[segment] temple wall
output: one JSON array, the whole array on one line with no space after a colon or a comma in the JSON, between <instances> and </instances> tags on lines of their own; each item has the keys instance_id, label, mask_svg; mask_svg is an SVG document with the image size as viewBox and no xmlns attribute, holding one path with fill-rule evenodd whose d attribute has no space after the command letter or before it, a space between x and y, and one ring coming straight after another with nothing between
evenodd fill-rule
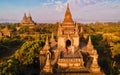
<instances>
[{"instance_id":1,"label":"temple wall","mask_svg":"<svg viewBox=\"0 0 120 75\"><path fill-rule=\"evenodd\" d=\"M41 55L40 56L39 60L40 58L40 64L41 68L43 68L45 64L47 58L45 57L47 56Z\"/></svg>"},{"instance_id":2,"label":"temple wall","mask_svg":"<svg viewBox=\"0 0 120 75\"><path fill-rule=\"evenodd\" d=\"M73 37L74 43L72 44L76 47L79 47L79 37Z\"/></svg>"},{"instance_id":3,"label":"temple wall","mask_svg":"<svg viewBox=\"0 0 120 75\"><path fill-rule=\"evenodd\" d=\"M58 40L58 48L65 48L65 42L64 37L59 37Z\"/></svg>"},{"instance_id":4,"label":"temple wall","mask_svg":"<svg viewBox=\"0 0 120 75\"><path fill-rule=\"evenodd\" d=\"M73 59L59 59L58 62L58 66L61 67L65 68L69 66L69 68L74 68L72 67L77 68L83 68L83 61L81 59L75 58Z\"/></svg>"},{"instance_id":5,"label":"temple wall","mask_svg":"<svg viewBox=\"0 0 120 75\"><path fill-rule=\"evenodd\" d=\"M66 41L69 40L71 41L71 45L76 46L74 47L79 47L79 37L74 37L66 38L66 39L63 37L59 37L58 40L58 48L65 48L66 46Z\"/></svg>"}]
</instances>

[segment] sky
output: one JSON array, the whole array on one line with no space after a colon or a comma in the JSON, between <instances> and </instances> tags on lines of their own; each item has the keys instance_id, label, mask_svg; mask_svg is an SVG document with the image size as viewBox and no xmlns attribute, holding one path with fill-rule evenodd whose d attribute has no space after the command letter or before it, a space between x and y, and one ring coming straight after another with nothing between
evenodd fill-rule
<instances>
[{"instance_id":1,"label":"sky","mask_svg":"<svg viewBox=\"0 0 120 75\"><path fill-rule=\"evenodd\" d=\"M97 22L95 21L104 22L115 22L120 21L120 0L0 0L0 22L20 22L22 18L24 13L26 13L28 16L28 13L30 10L33 20L38 23L53 22L61 22L63 21L67 3L69 3L71 12L72 14L73 20L76 22Z\"/></svg>"}]
</instances>

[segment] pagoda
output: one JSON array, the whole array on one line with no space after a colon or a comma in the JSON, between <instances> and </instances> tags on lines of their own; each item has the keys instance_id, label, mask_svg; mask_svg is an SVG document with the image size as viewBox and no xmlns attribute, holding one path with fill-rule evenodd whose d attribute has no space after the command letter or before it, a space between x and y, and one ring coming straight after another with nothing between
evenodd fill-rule
<instances>
[{"instance_id":1,"label":"pagoda","mask_svg":"<svg viewBox=\"0 0 120 75\"><path fill-rule=\"evenodd\" d=\"M20 23L22 25L30 25L28 26L33 25L35 25L34 21L33 21L30 13L29 11L28 16L27 18L26 13L24 13L24 15Z\"/></svg>"},{"instance_id":2,"label":"pagoda","mask_svg":"<svg viewBox=\"0 0 120 75\"><path fill-rule=\"evenodd\" d=\"M78 33L79 31L77 23L75 23L73 22L71 13L69 8L69 4L67 4L66 12L64 17L64 21L61 23L59 23L58 32L58 48L63 48L64 49L69 46L72 45L74 45L77 49L79 46L79 38Z\"/></svg>"},{"instance_id":3,"label":"pagoda","mask_svg":"<svg viewBox=\"0 0 120 75\"><path fill-rule=\"evenodd\" d=\"M58 39L55 41L53 33L51 35L50 42L47 36L46 41L44 48L40 51L40 66L41 70L48 73L48 72L53 74L66 75L96 75L94 74L105 75L101 73L100 68L98 64L98 55L92 44L91 37L89 37L89 40L87 45L85 45L85 47L83 51L81 49L83 48L80 48L80 38L83 34L83 30L81 27L81 31L79 31L78 24L73 21L69 6L69 4L67 4L66 13L65 11L64 19L62 23L59 23L58 28ZM93 58L90 65L88 62L83 59L84 57L83 53L88 54L90 55L87 57L85 57L86 59L90 57ZM85 62L87 64L90 66L89 68L85 66Z\"/></svg>"}]
</instances>

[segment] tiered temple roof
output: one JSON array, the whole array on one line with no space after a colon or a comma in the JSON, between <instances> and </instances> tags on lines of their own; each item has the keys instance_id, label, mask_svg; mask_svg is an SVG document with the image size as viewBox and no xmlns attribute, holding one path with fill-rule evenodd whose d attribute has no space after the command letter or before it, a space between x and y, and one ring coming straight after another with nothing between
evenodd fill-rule
<instances>
[{"instance_id":1,"label":"tiered temple roof","mask_svg":"<svg viewBox=\"0 0 120 75\"><path fill-rule=\"evenodd\" d=\"M67 4L66 12L65 15L64 20L62 24L62 26L65 26L70 25L68 26L72 25L73 27L74 24L71 13L69 8L69 4Z\"/></svg>"},{"instance_id":2,"label":"tiered temple roof","mask_svg":"<svg viewBox=\"0 0 120 75\"><path fill-rule=\"evenodd\" d=\"M94 49L91 39L91 36L89 36L89 39L86 47L86 51L91 54Z\"/></svg>"},{"instance_id":3,"label":"tiered temple roof","mask_svg":"<svg viewBox=\"0 0 120 75\"><path fill-rule=\"evenodd\" d=\"M98 64L98 54L96 48L95 50L91 40L91 39L90 35L89 38L88 43L86 47L86 51L89 53L90 57L94 58L93 59L91 63L90 69L91 73L91 74L96 75L94 74L103 75L105 74L101 72L100 67Z\"/></svg>"},{"instance_id":4,"label":"tiered temple roof","mask_svg":"<svg viewBox=\"0 0 120 75\"><path fill-rule=\"evenodd\" d=\"M47 36L45 45L43 49L44 50L49 50L50 49L49 40L48 42L48 38Z\"/></svg>"},{"instance_id":5,"label":"tiered temple roof","mask_svg":"<svg viewBox=\"0 0 120 75\"><path fill-rule=\"evenodd\" d=\"M32 19L30 12L29 13L27 18L26 13L24 13L23 19L22 19L20 24L25 25L35 25L34 21Z\"/></svg>"},{"instance_id":6,"label":"tiered temple roof","mask_svg":"<svg viewBox=\"0 0 120 75\"><path fill-rule=\"evenodd\" d=\"M65 14L64 20L62 24L59 24L58 31L58 38L57 45L54 46L56 46L54 50L54 47L53 49L51 44L49 44L48 37L46 38L46 42L44 47L43 48L40 52L40 58L41 58L40 62L41 64L42 62L44 67L42 70L46 72L50 72L51 73L53 68L57 73L79 73L79 75L84 75L82 74L89 75L95 75L94 72L97 73L99 73L101 74L98 75L102 75L101 73L100 72L100 68L98 64L98 55L96 50L95 50L91 40L91 39L90 35L89 38L87 46L85 48L85 54L89 54L91 56L85 57L89 60L92 56L93 60L91 61L90 59L90 65L88 61L84 61L83 59L84 55L83 57L81 50L80 52L79 44L80 42L79 38L80 38L78 34L79 30L78 28L78 24L73 22L72 16L69 8L69 4L67 4L67 8ZM54 41L54 37L52 32L52 38L51 36L50 42L53 42ZM87 63L90 67L91 68L87 68L85 65L84 67L84 63ZM83 33L83 29L81 27L81 33ZM43 62L44 60L43 60L45 58L45 62L43 64ZM49 57L51 56L52 58ZM45 66L44 64L45 63ZM41 65L42 67L42 64Z\"/></svg>"}]
</instances>

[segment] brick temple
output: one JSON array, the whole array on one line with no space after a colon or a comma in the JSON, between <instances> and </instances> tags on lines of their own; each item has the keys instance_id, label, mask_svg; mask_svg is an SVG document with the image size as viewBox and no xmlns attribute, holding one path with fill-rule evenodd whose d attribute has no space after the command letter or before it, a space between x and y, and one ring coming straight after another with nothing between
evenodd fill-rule
<instances>
[{"instance_id":1,"label":"brick temple","mask_svg":"<svg viewBox=\"0 0 120 75\"><path fill-rule=\"evenodd\" d=\"M47 36L46 41L44 48L40 51L40 75L45 74L51 74L70 75L93 75L97 74L100 75L104 75L103 71L102 73L100 67L98 64L98 54L96 49L94 49L94 47L92 43L91 37L89 35L89 39L87 44L85 45L81 45L82 42L79 41L81 41L81 37L83 37L83 30L82 26L80 30L79 31L78 24L73 21L71 12L70 11L69 4L67 4L67 6L63 22L61 23L59 23L58 30L58 36L57 43L54 38L54 33L51 34L51 39L49 40ZM84 57L83 54L86 54L87 56L88 57ZM84 61L84 59L88 59L88 61Z\"/></svg>"}]
</instances>

